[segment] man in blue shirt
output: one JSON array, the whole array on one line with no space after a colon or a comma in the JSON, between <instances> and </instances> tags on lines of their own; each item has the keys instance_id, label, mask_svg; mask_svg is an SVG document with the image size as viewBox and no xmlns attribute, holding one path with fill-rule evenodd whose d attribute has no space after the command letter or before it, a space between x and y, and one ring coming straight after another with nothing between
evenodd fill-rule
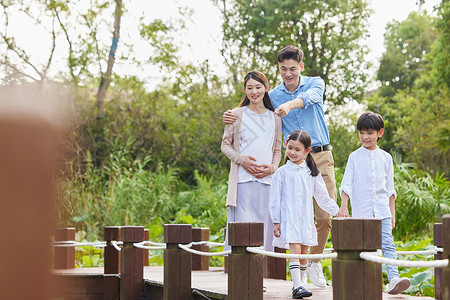
<instances>
[{"instance_id":1,"label":"man in blue shirt","mask_svg":"<svg viewBox=\"0 0 450 300\"><path fill-rule=\"evenodd\" d=\"M269 93L272 105L275 109L274 113L282 118L282 129L285 139L292 132L299 129L308 132L312 140L312 146L311 153L326 184L330 197L336 201L336 193L333 156L332 155L328 129L325 123L323 104L323 98L325 83L320 77L310 77L299 74L304 70L303 51L296 47L290 45L279 51L277 60L283 83L273 89ZM331 228L331 216L320 208L314 200L316 224L318 235L318 246L311 247L310 254L316 254L323 253ZM318 286L326 286L326 281L324 277L320 260L311 260L308 265L307 273L312 283ZM237 118L229 109L223 116L223 121L227 124L234 123ZM254 167L265 168L270 166L260 166L254 161ZM258 173L253 174L258 178Z\"/></svg>"}]
</instances>

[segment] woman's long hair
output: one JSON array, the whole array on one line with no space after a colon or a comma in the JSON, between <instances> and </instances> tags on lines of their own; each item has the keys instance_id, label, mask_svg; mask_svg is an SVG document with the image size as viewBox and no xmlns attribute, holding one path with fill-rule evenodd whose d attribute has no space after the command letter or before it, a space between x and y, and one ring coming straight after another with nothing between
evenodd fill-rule
<instances>
[{"instance_id":1,"label":"woman's long hair","mask_svg":"<svg viewBox=\"0 0 450 300\"><path fill-rule=\"evenodd\" d=\"M301 130L297 130L293 132L287 137L287 143L291 140L297 140L307 149L312 146L311 145L311 138L309 134L305 131ZM306 160L307 165L309 168L312 176L316 176L320 173L311 154L312 153L308 153ZM286 164L286 163L289 159L287 155L286 154L284 163Z\"/></svg>"},{"instance_id":2,"label":"woman's long hair","mask_svg":"<svg viewBox=\"0 0 450 300\"><path fill-rule=\"evenodd\" d=\"M243 87L246 88L247 82L251 79L253 79L261 83L266 87L268 86L268 81L266 77L262 72L255 70L248 72L244 79L244 83ZM272 106L268 92L265 92L263 99L263 103L266 108L272 111L274 111L273 106ZM238 106L239 107L248 106L250 103L250 101L246 94L245 96L241 102Z\"/></svg>"}]
</instances>

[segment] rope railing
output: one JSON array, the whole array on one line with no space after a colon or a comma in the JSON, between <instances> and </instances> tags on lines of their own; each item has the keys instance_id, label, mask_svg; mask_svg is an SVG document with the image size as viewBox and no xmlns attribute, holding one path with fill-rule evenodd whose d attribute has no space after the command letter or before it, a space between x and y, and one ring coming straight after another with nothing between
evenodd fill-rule
<instances>
[{"instance_id":1,"label":"rope railing","mask_svg":"<svg viewBox=\"0 0 450 300\"><path fill-rule=\"evenodd\" d=\"M222 256L231 254L231 250L224 251L218 252L205 252L192 249L189 249L192 247L193 243L190 243L186 245L180 244L177 245L182 249L193 254L195 254L203 256Z\"/></svg>"},{"instance_id":2,"label":"rope railing","mask_svg":"<svg viewBox=\"0 0 450 300\"><path fill-rule=\"evenodd\" d=\"M273 252L263 250L258 247L248 247L247 251L254 253L277 258L283 258L290 259L288 258L301 259L320 259L335 258L336 254L331 252L335 251L333 248L327 248L323 250L324 254L288 254ZM106 242L87 242L65 241L56 241L49 244L53 247L75 247L90 246L102 248L107 246ZM403 250L398 250L395 252L399 255L431 255L443 252L443 248L434 247L434 249L409 251ZM166 244L149 241L138 242L133 244L135 247L147 250L162 250L166 249ZM189 245L206 245L212 247L220 247L225 245L225 243L206 241L200 241L198 242L193 242ZM118 246L123 244L119 241L112 241L111 244L118 252L122 249ZM191 252L200 255L205 255L204 252L190 249ZM228 255L228 251L216 252L217 253L226 253L223 255ZM377 251L381 254L381 249ZM325 254L329 252L333 253L331 254ZM210 257L214 255L206 255ZM145 246L147 245L153 245L151 246Z\"/></svg>"},{"instance_id":3,"label":"rope railing","mask_svg":"<svg viewBox=\"0 0 450 300\"><path fill-rule=\"evenodd\" d=\"M378 256L377 252L361 252L360 255L361 259L367 260L373 262L381 264L393 265L401 267L420 268L440 268L447 267L449 263L449 259L430 261L411 261L394 259L382 257Z\"/></svg>"},{"instance_id":4,"label":"rope railing","mask_svg":"<svg viewBox=\"0 0 450 300\"><path fill-rule=\"evenodd\" d=\"M123 250L119 247L119 244L122 244L122 242L112 241L110 242L113 247L118 251L119 251Z\"/></svg>"},{"instance_id":5,"label":"rope railing","mask_svg":"<svg viewBox=\"0 0 450 300\"><path fill-rule=\"evenodd\" d=\"M146 241L142 241L144 242L133 243L133 246L137 248L148 250L162 250L166 249L166 245L162 243L157 243ZM145 246L145 244L149 244L151 245L158 244L161 246Z\"/></svg>"},{"instance_id":6,"label":"rope railing","mask_svg":"<svg viewBox=\"0 0 450 300\"><path fill-rule=\"evenodd\" d=\"M88 246L99 247L101 248L106 247L106 242L85 242L67 241L57 241L50 243L51 248L52 247L75 247Z\"/></svg>"},{"instance_id":7,"label":"rope railing","mask_svg":"<svg viewBox=\"0 0 450 300\"><path fill-rule=\"evenodd\" d=\"M289 254L273 252L264 250L263 247L247 247L246 249L247 251L252 253L259 254L276 258L293 259L320 259L335 258L337 257L337 253L324 254Z\"/></svg>"},{"instance_id":8,"label":"rope railing","mask_svg":"<svg viewBox=\"0 0 450 300\"><path fill-rule=\"evenodd\" d=\"M197 242L192 242L192 245L206 245L212 247L216 247L225 246L225 243L216 242L204 241L201 241Z\"/></svg>"}]
</instances>

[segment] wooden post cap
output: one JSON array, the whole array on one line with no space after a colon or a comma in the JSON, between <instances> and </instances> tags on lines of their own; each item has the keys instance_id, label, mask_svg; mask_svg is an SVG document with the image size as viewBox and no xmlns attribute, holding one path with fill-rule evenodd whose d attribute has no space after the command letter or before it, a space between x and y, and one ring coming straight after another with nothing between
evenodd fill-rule
<instances>
[{"instance_id":1,"label":"wooden post cap","mask_svg":"<svg viewBox=\"0 0 450 300\"><path fill-rule=\"evenodd\" d=\"M366 251L381 249L381 219L370 219L348 218L334 218L332 221L332 238L333 248L336 250L357 250Z\"/></svg>"},{"instance_id":2,"label":"wooden post cap","mask_svg":"<svg viewBox=\"0 0 450 300\"><path fill-rule=\"evenodd\" d=\"M120 241L121 237L121 227L117 226L108 226L104 227L104 240L107 241Z\"/></svg>"},{"instance_id":3,"label":"wooden post cap","mask_svg":"<svg viewBox=\"0 0 450 300\"><path fill-rule=\"evenodd\" d=\"M164 242L167 243L176 243L174 244L183 243L191 243L192 241L192 225L188 224L165 224L164 227Z\"/></svg>"},{"instance_id":4,"label":"wooden post cap","mask_svg":"<svg viewBox=\"0 0 450 300\"><path fill-rule=\"evenodd\" d=\"M144 233L144 227L142 226L123 226L125 227L121 227L121 236L124 243L130 243L139 242L143 241Z\"/></svg>"},{"instance_id":5,"label":"wooden post cap","mask_svg":"<svg viewBox=\"0 0 450 300\"><path fill-rule=\"evenodd\" d=\"M193 228L192 229L192 241L197 241L195 242L204 241L209 241L209 228L205 228L195 227Z\"/></svg>"},{"instance_id":6,"label":"wooden post cap","mask_svg":"<svg viewBox=\"0 0 450 300\"><path fill-rule=\"evenodd\" d=\"M67 227L69 228L56 228L55 231L55 240L58 241L74 241L75 239L75 228L71 227Z\"/></svg>"},{"instance_id":7,"label":"wooden post cap","mask_svg":"<svg viewBox=\"0 0 450 300\"><path fill-rule=\"evenodd\" d=\"M264 244L264 223L260 222L254 222L250 223L246 222L230 222L228 229L229 230L228 241L230 246L260 246Z\"/></svg>"}]
</instances>

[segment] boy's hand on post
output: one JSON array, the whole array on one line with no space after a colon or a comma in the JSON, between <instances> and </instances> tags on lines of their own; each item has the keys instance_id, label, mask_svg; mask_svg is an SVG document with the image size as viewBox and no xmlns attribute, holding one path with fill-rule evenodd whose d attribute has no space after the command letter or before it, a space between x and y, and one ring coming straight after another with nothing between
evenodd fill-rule
<instances>
[{"instance_id":1,"label":"boy's hand on post","mask_svg":"<svg viewBox=\"0 0 450 300\"><path fill-rule=\"evenodd\" d=\"M259 173L258 167L259 169L260 165L256 164L256 160L254 157L250 156L246 156L245 160L244 161L241 165L244 169L247 172L252 175L257 176L255 175Z\"/></svg>"},{"instance_id":2,"label":"boy's hand on post","mask_svg":"<svg viewBox=\"0 0 450 300\"><path fill-rule=\"evenodd\" d=\"M257 178L263 178L269 175L270 175L271 170L271 166L266 164L262 164L258 169L258 173L254 175Z\"/></svg>"},{"instance_id":3,"label":"boy's hand on post","mask_svg":"<svg viewBox=\"0 0 450 300\"><path fill-rule=\"evenodd\" d=\"M280 223L275 223L274 226L274 230L273 228L274 234L276 237L280 237L281 233L280 227Z\"/></svg>"},{"instance_id":4,"label":"boy's hand on post","mask_svg":"<svg viewBox=\"0 0 450 300\"><path fill-rule=\"evenodd\" d=\"M223 113L222 119L225 124L231 124L235 123L238 117L234 113L233 114L231 110L228 110Z\"/></svg>"}]
</instances>

